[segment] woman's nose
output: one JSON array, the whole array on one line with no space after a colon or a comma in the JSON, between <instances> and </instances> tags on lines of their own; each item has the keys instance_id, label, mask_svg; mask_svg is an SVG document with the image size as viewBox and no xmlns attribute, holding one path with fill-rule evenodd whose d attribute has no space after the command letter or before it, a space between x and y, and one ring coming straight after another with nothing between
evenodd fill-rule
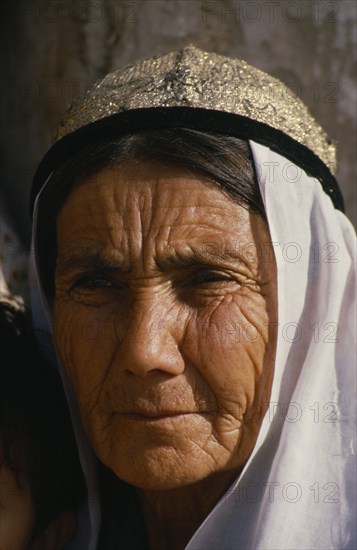
<instances>
[{"instance_id":1,"label":"woman's nose","mask_svg":"<svg viewBox=\"0 0 357 550\"><path fill-rule=\"evenodd\" d=\"M127 320L122 320L126 327L121 332L122 336L117 351L117 362L123 370L137 376L144 377L151 373L160 371L167 374L174 375L181 374L185 369L184 361L179 348L179 344L182 334L183 319L179 317L178 312L172 307L166 309L158 296L156 300L140 300L133 307Z\"/></svg>"}]
</instances>

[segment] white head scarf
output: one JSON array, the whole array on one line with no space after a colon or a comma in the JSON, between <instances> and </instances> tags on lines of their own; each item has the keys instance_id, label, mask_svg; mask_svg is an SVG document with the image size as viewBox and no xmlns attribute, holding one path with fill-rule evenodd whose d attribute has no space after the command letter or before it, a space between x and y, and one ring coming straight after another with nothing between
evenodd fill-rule
<instances>
[{"instance_id":1,"label":"white head scarf","mask_svg":"<svg viewBox=\"0 0 357 550\"><path fill-rule=\"evenodd\" d=\"M320 183L281 156L264 146L250 142L262 197L265 205L278 271L278 331L275 373L269 408L265 416L255 448L240 477L218 504L191 540L187 549L252 549L267 550L356 549L356 463L355 418L356 358L354 305L355 293L355 238L352 225L342 213L334 209L331 200L323 191Z\"/></svg>"},{"instance_id":2,"label":"white head scarf","mask_svg":"<svg viewBox=\"0 0 357 550\"><path fill-rule=\"evenodd\" d=\"M253 452L240 476L202 524L187 546L187 550L238 550L355 549L356 545L355 418L355 328L354 305L355 279L355 239L352 225L342 213L336 210L318 181L283 157L264 146L251 141L250 145L260 188L265 207L278 270L278 313L276 365L270 402ZM65 388L72 411L81 460L89 491L88 509L82 513L80 533L68 548L95 550L100 526L100 506L97 488L95 460L82 429L76 407L62 371ZM43 335L51 332L51 321L46 302L38 286L35 262L32 262L33 307L35 328Z\"/></svg>"}]
</instances>

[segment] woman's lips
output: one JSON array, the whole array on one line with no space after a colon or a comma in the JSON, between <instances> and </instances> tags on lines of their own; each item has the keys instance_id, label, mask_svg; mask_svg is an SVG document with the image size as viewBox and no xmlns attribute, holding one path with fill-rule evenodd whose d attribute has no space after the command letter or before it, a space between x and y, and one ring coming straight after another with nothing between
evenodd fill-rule
<instances>
[{"instance_id":1,"label":"woman's lips","mask_svg":"<svg viewBox=\"0 0 357 550\"><path fill-rule=\"evenodd\" d=\"M150 422L150 423L168 420L176 420L195 415L203 416L208 414L202 411L165 411L156 413L151 411L147 412L139 411L141 412L132 411L128 412L119 413L121 416L130 421L137 422Z\"/></svg>"},{"instance_id":2,"label":"woman's lips","mask_svg":"<svg viewBox=\"0 0 357 550\"><path fill-rule=\"evenodd\" d=\"M217 413L216 406L207 400L202 399L198 402L194 403L191 399L184 400L182 399L181 403L176 400L167 398L163 399L161 395L161 399L151 399L140 397L133 398L131 402L127 400L122 400L122 403L115 405L108 410L108 413L116 415L124 420L140 422L157 422L161 420L172 420L205 417L215 417Z\"/></svg>"},{"instance_id":3,"label":"woman's lips","mask_svg":"<svg viewBox=\"0 0 357 550\"><path fill-rule=\"evenodd\" d=\"M156 420L162 420L168 418L172 419L183 416L187 416L191 414L198 414L200 413L186 412L173 412L161 414L148 414L138 413L124 413L124 416L131 420L141 421L152 422Z\"/></svg>"}]
</instances>

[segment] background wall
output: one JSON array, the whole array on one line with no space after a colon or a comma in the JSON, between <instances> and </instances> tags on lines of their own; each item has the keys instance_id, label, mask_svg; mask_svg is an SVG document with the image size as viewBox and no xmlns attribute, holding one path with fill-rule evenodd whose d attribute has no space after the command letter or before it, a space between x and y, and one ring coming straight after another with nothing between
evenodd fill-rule
<instances>
[{"instance_id":1,"label":"background wall","mask_svg":"<svg viewBox=\"0 0 357 550\"><path fill-rule=\"evenodd\" d=\"M28 245L30 233L28 202L32 174L38 162L48 147L63 112L75 95L91 82L107 72L140 58L163 53L192 42L201 48L243 59L283 80L307 103L313 114L338 143L339 177L350 218L355 222L356 80L356 3L352 0L329 1L321 0L288 1L284 0L241 1L169 0L14 0L1 3L1 96L0 109L1 185L10 218L24 244Z\"/></svg>"}]
</instances>

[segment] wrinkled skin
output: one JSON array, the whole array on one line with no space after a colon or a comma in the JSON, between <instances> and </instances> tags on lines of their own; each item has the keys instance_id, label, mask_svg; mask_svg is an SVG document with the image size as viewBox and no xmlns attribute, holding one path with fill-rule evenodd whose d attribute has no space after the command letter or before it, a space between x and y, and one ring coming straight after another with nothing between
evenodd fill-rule
<instances>
[{"instance_id":1,"label":"wrinkled skin","mask_svg":"<svg viewBox=\"0 0 357 550\"><path fill-rule=\"evenodd\" d=\"M142 162L104 169L73 189L57 218L58 252L54 309L55 339L60 356L75 392L86 433L97 456L122 479L147 491L159 491L183 487L221 472L238 472L247 460L255 443L270 394L274 366L276 309L276 270L267 227L261 219L237 204L204 176L181 167Z\"/></svg>"}]
</instances>

